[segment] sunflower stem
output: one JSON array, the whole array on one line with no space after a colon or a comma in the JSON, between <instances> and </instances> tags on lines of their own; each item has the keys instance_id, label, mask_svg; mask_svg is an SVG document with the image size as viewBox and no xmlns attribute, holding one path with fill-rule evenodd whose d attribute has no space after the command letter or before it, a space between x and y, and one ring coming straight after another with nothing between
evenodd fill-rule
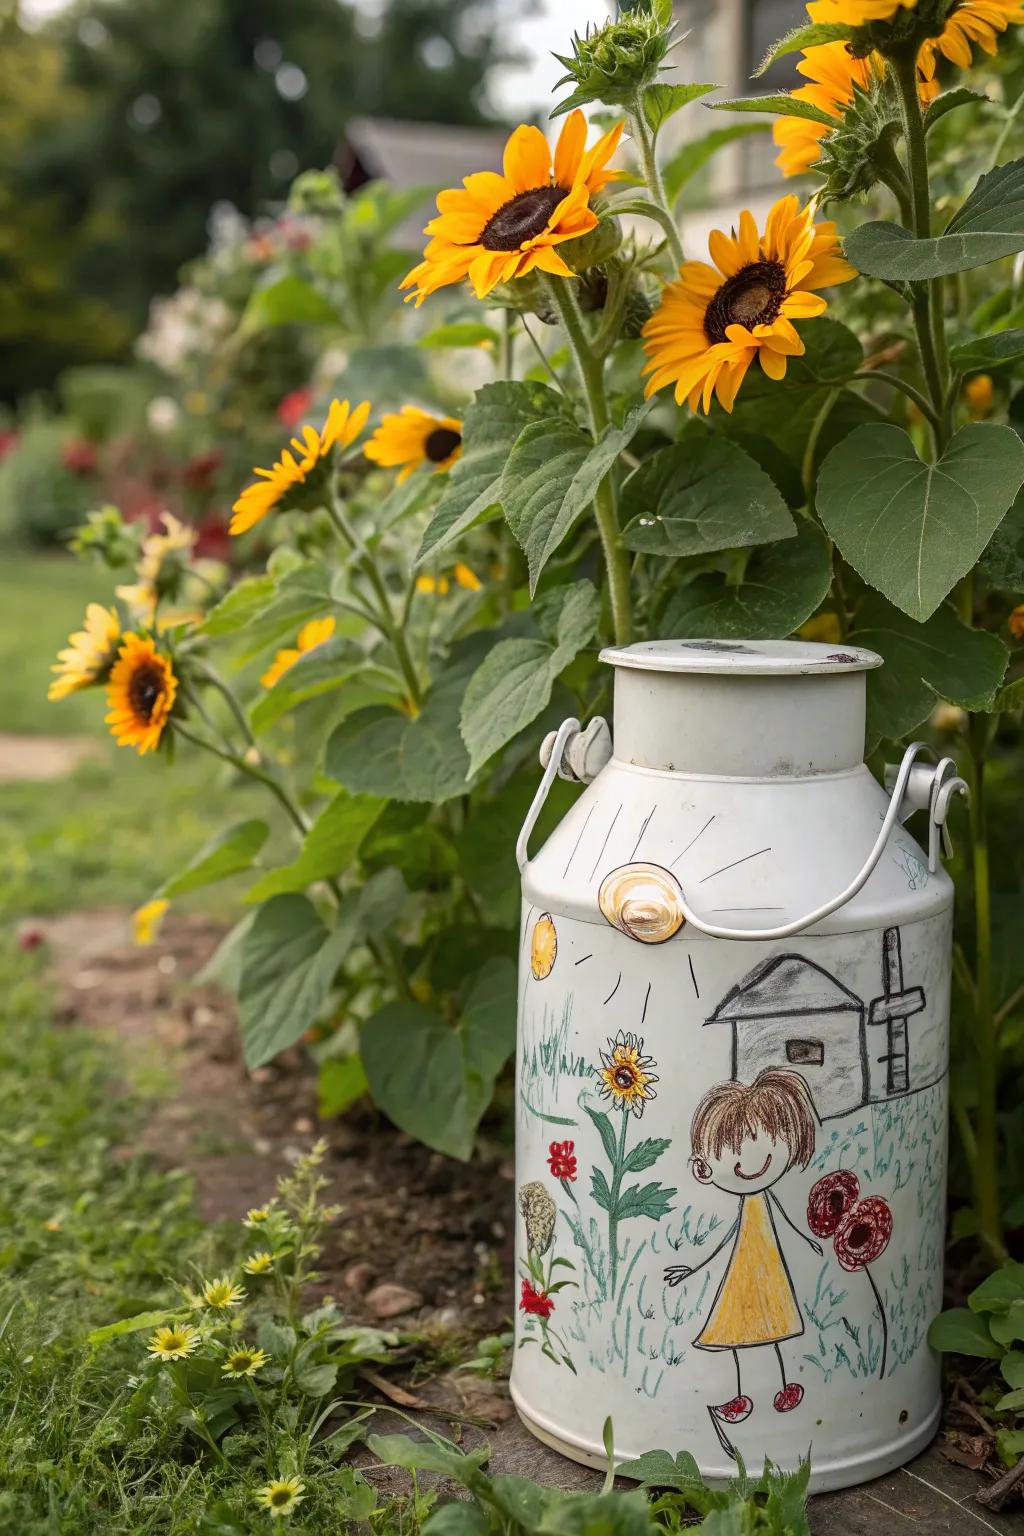
<instances>
[{"instance_id":1,"label":"sunflower stem","mask_svg":"<svg viewBox=\"0 0 1024 1536\"><path fill-rule=\"evenodd\" d=\"M896 375L880 370L867 369L854 373L850 378L861 381L879 381L901 392L914 403L930 423L935 430L939 427L939 417L931 403L923 394L907 381Z\"/></svg>"},{"instance_id":2,"label":"sunflower stem","mask_svg":"<svg viewBox=\"0 0 1024 1536\"><path fill-rule=\"evenodd\" d=\"M618 1219L616 1210L623 1173L629 1112L624 1102L621 1108L621 1121L616 1160L614 1166L610 1192L608 1220L609 1246L609 1286L610 1298L614 1303L617 1284L618 1254L617 1247L617 1235Z\"/></svg>"},{"instance_id":3,"label":"sunflower stem","mask_svg":"<svg viewBox=\"0 0 1024 1536\"><path fill-rule=\"evenodd\" d=\"M232 751L222 747L192 731L176 718L170 722L175 733L196 746L213 754L229 764L238 771L264 785L279 801L303 837L308 832L310 823L284 787L276 778Z\"/></svg>"},{"instance_id":4,"label":"sunflower stem","mask_svg":"<svg viewBox=\"0 0 1024 1536\"><path fill-rule=\"evenodd\" d=\"M638 94L630 108L630 122L634 140L639 151L644 178L660 225L664 231L676 268L681 267L686 260L678 228L669 207L663 181L657 159L654 136L646 120L642 95Z\"/></svg>"},{"instance_id":5,"label":"sunflower stem","mask_svg":"<svg viewBox=\"0 0 1024 1536\"><path fill-rule=\"evenodd\" d=\"M248 746L258 748L258 744L251 728L247 717L236 694L230 686L210 664L202 661L197 661L196 665L201 673L226 701L239 727Z\"/></svg>"},{"instance_id":6,"label":"sunflower stem","mask_svg":"<svg viewBox=\"0 0 1024 1536\"><path fill-rule=\"evenodd\" d=\"M414 713L419 713L423 695L418 676L401 627L395 620L388 591L375 559L349 520L336 488L332 486L330 502L327 509L333 524L342 542L352 555L372 588L378 604L378 612L375 618L376 625L395 651Z\"/></svg>"},{"instance_id":7,"label":"sunflower stem","mask_svg":"<svg viewBox=\"0 0 1024 1536\"><path fill-rule=\"evenodd\" d=\"M569 280L548 276L546 286L560 317L577 368L587 403L592 434L595 444L611 425L611 416L605 385L603 360L595 356L588 339L575 293ZM606 565L614 638L618 645L628 644L632 634L632 621L628 555L622 543L617 513L614 474L612 469L600 483L594 497L594 510Z\"/></svg>"}]
</instances>

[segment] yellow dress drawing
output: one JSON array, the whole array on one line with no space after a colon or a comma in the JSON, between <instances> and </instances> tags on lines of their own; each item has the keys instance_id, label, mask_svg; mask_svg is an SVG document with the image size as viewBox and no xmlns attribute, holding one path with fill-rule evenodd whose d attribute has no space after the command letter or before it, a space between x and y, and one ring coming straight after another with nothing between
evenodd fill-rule
<instances>
[{"instance_id":1,"label":"yellow dress drawing","mask_svg":"<svg viewBox=\"0 0 1024 1536\"><path fill-rule=\"evenodd\" d=\"M694 1343L699 1347L709 1349L733 1349L774 1343L803 1334L803 1323L769 1209L767 1191L744 1197L733 1253L706 1325Z\"/></svg>"}]
</instances>

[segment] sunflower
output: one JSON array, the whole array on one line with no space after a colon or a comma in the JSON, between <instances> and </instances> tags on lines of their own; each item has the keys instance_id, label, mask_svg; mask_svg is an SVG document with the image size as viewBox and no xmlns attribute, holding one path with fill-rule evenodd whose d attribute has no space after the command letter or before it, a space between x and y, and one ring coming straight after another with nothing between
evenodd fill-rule
<instances>
[{"instance_id":1,"label":"sunflower","mask_svg":"<svg viewBox=\"0 0 1024 1536\"><path fill-rule=\"evenodd\" d=\"M99 682L114 660L120 635L120 624L116 611L96 603L88 603L82 629L68 636L68 646L58 653L58 660L50 669L58 675L49 685L48 698L52 700L62 699L79 690Z\"/></svg>"},{"instance_id":2,"label":"sunflower","mask_svg":"<svg viewBox=\"0 0 1024 1536\"><path fill-rule=\"evenodd\" d=\"M808 102L838 121L853 100L855 86L866 91L883 70L882 62L875 53L864 59L854 58L843 41L835 41L806 49L797 69L810 83L791 92L792 99ZM773 139L780 152L775 162L785 176L802 174L818 161L820 140L832 130L824 124L801 117L779 117L773 125Z\"/></svg>"},{"instance_id":3,"label":"sunflower","mask_svg":"<svg viewBox=\"0 0 1024 1536\"><path fill-rule=\"evenodd\" d=\"M258 1276L269 1272L273 1269L274 1259L271 1253L262 1250L253 1253L242 1265L242 1269L249 1275Z\"/></svg>"},{"instance_id":4,"label":"sunflower","mask_svg":"<svg viewBox=\"0 0 1024 1536\"><path fill-rule=\"evenodd\" d=\"M168 512L163 512L160 517L166 532L149 535L143 540L139 562L136 567L137 583L116 587L116 594L132 608L146 625L152 625L159 599L177 588L186 572L188 557L196 542L198 535L195 529L185 524Z\"/></svg>"},{"instance_id":5,"label":"sunflower","mask_svg":"<svg viewBox=\"0 0 1024 1536\"><path fill-rule=\"evenodd\" d=\"M738 235L715 230L709 236L709 250L716 267L695 260L682 264L679 280L666 287L659 307L642 329L648 355L646 396L673 383L676 400L707 411L714 393L725 410L730 412L742 380L756 356L769 379L783 379L789 357L801 355L805 349L792 321L819 315L828 307L825 300L812 290L847 281L857 273L842 257L833 222L814 224L810 207L802 209L795 195L780 198L768 215L764 235L759 237L754 215L745 210L740 216Z\"/></svg>"},{"instance_id":6,"label":"sunflower","mask_svg":"<svg viewBox=\"0 0 1024 1536\"><path fill-rule=\"evenodd\" d=\"M141 756L157 747L176 699L178 684L170 659L158 651L152 638L128 632L124 637L107 685L108 712L105 720L119 746L135 746Z\"/></svg>"},{"instance_id":7,"label":"sunflower","mask_svg":"<svg viewBox=\"0 0 1024 1536\"><path fill-rule=\"evenodd\" d=\"M296 647L282 649L278 651L272 664L261 677L260 682L265 689L272 689L280 679L302 656L332 637L337 623L332 615L322 619L312 620L303 626L297 634Z\"/></svg>"},{"instance_id":8,"label":"sunflower","mask_svg":"<svg viewBox=\"0 0 1024 1536\"><path fill-rule=\"evenodd\" d=\"M291 440L291 451L286 449L270 469L256 468L253 473L259 478L244 489L233 505L229 532L233 535L244 533L258 523L295 488L304 484L310 474L336 446L347 447L358 437L369 415L370 405L366 400L353 409L347 401L333 400L321 432L307 425L302 435Z\"/></svg>"},{"instance_id":9,"label":"sunflower","mask_svg":"<svg viewBox=\"0 0 1024 1536\"><path fill-rule=\"evenodd\" d=\"M283 1517L291 1514L304 1495L304 1483L296 1478L272 1480L255 1494L256 1501L274 1517Z\"/></svg>"},{"instance_id":10,"label":"sunflower","mask_svg":"<svg viewBox=\"0 0 1024 1536\"><path fill-rule=\"evenodd\" d=\"M204 1284L202 1294L204 1304L208 1307L222 1311L239 1306L245 1296L245 1291L239 1286L231 1282L230 1278L226 1275Z\"/></svg>"},{"instance_id":11,"label":"sunflower","mask_svg":"<svg viewBox=\"0 0 1024 1536\"><path fill-rule=\"evenodd\" d=\"M405 405L399 413L387 414L366 445L365 457L383 467L402 467L397 478L400 484L422 463L429 463L435 473L448 469L460 456L462 449L462 422L457 418L436 416L411 405Z\"/></svg>"},{"instance_id":12,"label":"sunflower","mask_svg":"<svg viewBox=\"0 0 1024 1536\"><path fill-rule=\"evenodd\" d=\"M162 920L170 906L169 900L162 898L155 898L133 912L131 920L132 924L134 942L140 946L148 946L153 943L159 931Z\"/></svg>"},{"instance_id":13,"label":"sunflower","mask_svg":"<svg viewBox=\"0 0 1024 1536\"><path fill-rule=\"evenodd\" d=\"M847 26L856 27L875 22L883 22L893 19L900 10L916 9L918 0L809 0L807 11L811 21L818 23L836 23Z\"/></svg>"},{"instance_id":14,"label":"sunflower","mask_svg":"<svg viewBox=\"0 0 1024 1536\"><path fill-rule=\"evenodd\" d=\"M234 1378L251 1377L267 1363L269 1357L263 1349L241 1345L230 1351L226 1356L222 1365L222 1374Z\"/></svg>"},{"instance_id":15,"label":"sunflower","mask_svg":"<svg viewBox=\"0 0 1024 1536\"><path fill-rule=\"evenodd\" d=\"M989 55L996 55L999 35L1011 24L1024 24L1024 8L1015 0L965 0L948 16L941 34L924 42L918 54L918 70L927 82L934 82L938 53L958 68L969 68L973 62L972 45L976 44Z\"/></svg>"},{"instance_id":16,"label":"sunflower","mask_svg":"<svg viewBox=\"0 0 1024 1536\"><path fill-rule=\"evenodd\" d=\"M611 1098L613 1107L641 1116L648 1101L656 1097L656 1092L650 1085L660 1080L649 1069L657 1064L652 1058L643 1056L643 1039L620 1031L608 1044L608 1053L600 1052L602 1065L597 1072L605 1085L600 1089L602 1097Z\"/></svg>"},{"instance_id":17,"label":"sunflower","mask_svg":"<svg viewBox=\"0 0 1024 1536\"><path fill-rule=\"evenodd\" d=\"M180 1324L157 1328L146 1348L154 1357L166 1362L186 1358L197 1348L200 1342L200 1336L198 1330L190 1324Z\"/></svg>"},{"instance_id":18,"label":"sunflower","mask_svg":"<svg viewBox=\"0 0 1024 1536\"><path fill-rule=\"evenodd\" d=\"M424 260L409 272L399 287L412 289L417 306L436 289L468 278L477 297L483 299L496 285L538 270L564 277L574 276L554 246L590 232L599 221L589 203L618 172L605 169L619 142L623 126L620 121L589 150L585 150L587 123L578 108L565 119L552 160L548 142L538 128L521 124L510 136L504 151L503 174L480 172L464 178L463 188L442 190L437 199L438 214L423 231L432 237L424 250Z\"/></svg>"}]
</instances>

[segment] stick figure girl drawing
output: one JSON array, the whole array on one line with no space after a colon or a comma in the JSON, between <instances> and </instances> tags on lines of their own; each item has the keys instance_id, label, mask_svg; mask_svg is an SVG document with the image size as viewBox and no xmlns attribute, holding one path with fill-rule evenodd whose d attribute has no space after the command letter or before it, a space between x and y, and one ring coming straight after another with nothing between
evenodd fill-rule
<instances>
[{"instance_id":1,"label":"stick figure girl drawing","mask_svg":"<svg viewBox=\"0 0 1024 1536\"><path fill-rule=\"evenodd\" d=\"M814 1151L816 1119L808 1089L799 1074L783 1069L766 1069L749 1085L734 1080L713 1086L696 1108L691 1127L691 1170L698 1181L739 1197L739 1214L720 1244L697 1264L669 1266L663 1276L673 1288L705 1266L732 1242L732 1251L709 1316L694 1344L703 1350L732 1352L736 1370L736 1395L708 1410L724 1450L735 1455L721 1425L740 1423L752 1413L753 1401L743 1390L739 1351L755 1347L773 1346L783 1382L772 1403L780 1414L797 1408L803 1397L802 1385L787 1380L780 1344L803 1334L804 1325L776 1227L776 1214L820 1256L823 1248L790 1219L772 1188L793 1167L807 1168Z\"/></svg>"}]
</instances>

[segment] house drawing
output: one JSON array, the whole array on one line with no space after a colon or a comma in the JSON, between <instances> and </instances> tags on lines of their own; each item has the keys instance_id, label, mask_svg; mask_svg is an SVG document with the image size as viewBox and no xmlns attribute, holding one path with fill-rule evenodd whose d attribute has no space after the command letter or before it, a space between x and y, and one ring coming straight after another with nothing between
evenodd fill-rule
<instances>
[{"instance_id":1,"label":"house drawing","mask_svg":"<svg viewBox=\"0 0 1024 1536\"><path fill-rule=\"evenodd\" d=\"M782 954L761 962L723 998L704 1025L724 1024L732 1027L732 1076L747 1083L768 1067L788 1067L798 1070L806 1082L821 1120L847 1115L869 1103L901 1096L932 1084L944 1074L944 1063L927 1051L915 1062L910 1021L927 1008L923 987L904 985L900 929L893 927L883 931L881 961L881 993L867 1005L826 969L800 954Z\"/></svg>"}]
</instances>

